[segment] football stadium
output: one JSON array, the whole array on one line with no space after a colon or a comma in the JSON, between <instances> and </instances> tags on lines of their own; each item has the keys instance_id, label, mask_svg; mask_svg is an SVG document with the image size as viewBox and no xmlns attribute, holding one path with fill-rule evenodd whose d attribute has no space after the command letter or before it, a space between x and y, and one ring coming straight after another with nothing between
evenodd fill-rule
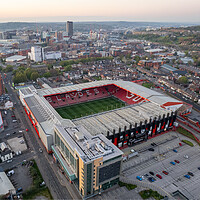
<instances>
[{"instance_id":1,"label":"football stadium","mask_svg":"<svg viewBox=\"0 0 200 200\"><path fill-rule=\"evenodd\" d=\"M173 128L173 124L176 119L176 110L182 106L182 102L149 89L132 82L125 81L105 80L67 86L56 88L44 88L36 90L33 86L19 90L19 97L30 120L34 128L48 152L52 154L56 162L61 166L65 173L67 178L77 184L79 191L84 198L99 192L110 187L118 182L121 169L122 153L120 149L128 147L147 140Z\"/></svg>"}]
</instances>

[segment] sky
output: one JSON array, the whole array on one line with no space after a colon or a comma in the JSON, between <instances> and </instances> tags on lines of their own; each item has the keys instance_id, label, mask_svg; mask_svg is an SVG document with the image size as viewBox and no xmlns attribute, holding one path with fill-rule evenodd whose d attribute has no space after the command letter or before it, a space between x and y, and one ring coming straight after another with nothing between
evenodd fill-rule
<instances>
[{"instance_id":1,"label":"sky","mask_svg":"<svg viewBox=\"0 0 200 200\"><path fill-rule=\"evenodd\" d=\"M0 7L0 22L7 22L9 21L14 22L18 21L37 22L63 22L68 20L79 21L127 21L172 22L200 22L200 0L1 0Z\"/></svg>"}]
</instances>

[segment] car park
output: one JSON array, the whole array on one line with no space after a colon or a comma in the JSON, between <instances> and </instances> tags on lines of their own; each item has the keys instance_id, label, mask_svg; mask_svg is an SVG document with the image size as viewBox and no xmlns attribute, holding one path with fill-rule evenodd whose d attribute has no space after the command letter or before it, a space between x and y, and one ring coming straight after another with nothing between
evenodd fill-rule
<instances>
[{"instance_id":1,"label":"car park","mask_svg":"<svg viewBox=\"0 0 200 200\"><path fill-rule=\"evenodd\" d=\"M191 172L188 172L188 175L193 176L195 175Z\"/></svg>"},{"instance_id":2,"label":"car park","mask_svg":"<svg viewBox=\"0 0 200 200\"><path fill-rule=\"evenodd\" d=\"M166 171L162 171L162 173L164 173L166 175L170 174Z\"/></svg>"},{"instance_id":3,"label":"car park","mask_svg":"<svg viewBox=\"0 0 200 200\"><path fill-rule=\"evenodd\" d=\"M154 172L151 171L148 173L154 176Z\"/></svg>"},{"instance_id":4,"label":"car park","mask_svg":"<svg viewBox=\"0 0 200 200\"><path fill-rule=\"evenodd\" d=\"M173 161L179 164L180 162L181 161L175 160Z\"/></svg>"},{"instance_id":5,"label":"car park","mask_svg":"<svg viewBox=\"0 0 200 200\"><path fill-rule=\"evenodd\" d=\"M155 175L160 179L162 179L162 176L158 174Z\"/></svg>"},{"instance_id":6,"label":"car park","mask_svg":"<svg viewBox=\"0 0 200 200\"><path fill-rule=\"evenodd\" d=\"M187 173L185 176L184 174L184 177L190 179L190 177Z\"/></svg>"},{"instance_id":7,"label":"car park","mask_svg":"<svg viewBox=\"0 0 200 200\"><path fill-rule=\"evenodd\" d=\"M171 160L170 164L175 165L176 163L172 161Z\"/></svg>"}]
</instances>

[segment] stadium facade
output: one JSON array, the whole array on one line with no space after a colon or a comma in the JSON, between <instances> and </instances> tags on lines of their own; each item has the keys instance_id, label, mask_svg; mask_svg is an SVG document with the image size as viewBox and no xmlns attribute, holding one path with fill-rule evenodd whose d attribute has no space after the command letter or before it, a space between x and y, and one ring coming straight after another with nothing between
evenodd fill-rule
<instances>
[{"instance_id":1,"label":"stadium facade","mask_svg":"<svg viewBox=\"0 0 200 200\"><path fill-rule=\"evenodd\" d=\"M79 190L83 197L96 193L113 185L118 182L121 168L122 152L117 148L123 148L148 139L171 129L176 118L176 110L182 106L182 102L178 101L174 99L131 82L125 81L98 81L57 88L45 88L37 90L33 87L19 90L20 99L28 116L36 131L48 152L52 152L55 159L64 171L69 180L77 183ZM105 98L109 97L116 98L127 105L117 108L113 105L113 110L107 109L102 112L93 114L92 110L88 107L83 108L89 111L86 115L70 120L61 117L55 109ZM76 109L71 112L76 112Z\"/></svg>"}]
</instances>

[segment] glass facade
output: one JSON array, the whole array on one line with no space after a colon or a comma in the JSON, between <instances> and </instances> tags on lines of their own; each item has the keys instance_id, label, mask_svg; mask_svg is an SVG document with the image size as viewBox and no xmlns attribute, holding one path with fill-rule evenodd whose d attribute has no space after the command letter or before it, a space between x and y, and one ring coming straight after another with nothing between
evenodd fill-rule
<instances>
[{"instance_id":1,"label":"glass facade","mask_svg":"<svg viewBox=\"0 0 200 200\"><path fill-rule=\"evenodd\" d=\"M63 154L64 154L65 158L70 164L73 169L76 170L76 160L66 145L65 145L56 132L55 133L55 144L61 149Z\"/></svg>"},{"instance_id":2,"label":"glass facade","mask_svg":"<svg viewBox=\"0 0 200 200\"><path fill-rule=\"evenodd\" d=\"M92 163L91 163L87 165L87 194L91 194L91 190L92 178Z\"/></svg>"}]
</instances>

